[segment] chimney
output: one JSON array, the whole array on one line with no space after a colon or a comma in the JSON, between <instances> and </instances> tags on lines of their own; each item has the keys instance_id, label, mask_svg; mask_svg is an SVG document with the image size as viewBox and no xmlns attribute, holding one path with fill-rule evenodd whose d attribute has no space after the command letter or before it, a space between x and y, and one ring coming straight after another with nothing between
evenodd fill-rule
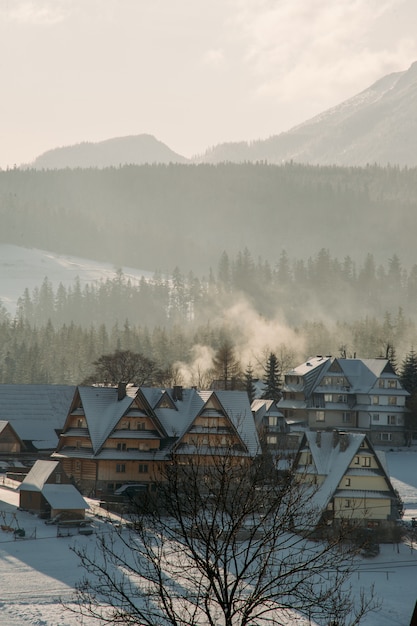
<instances>
[{"instance_id":1,"label":"chimney","mask_svg":"<svg viewBox=\"0 0 417 626\"><path fill-rule=\"evenodd\" d=\"M316 443L317 447L321 447L321 431L317 431L316 434Z\"/></svg>"},{"instance_id":2,"label":"chimney","mask_svg":"<svg viewBox=\"0 0 417 626\"><path fill-rule=\"evenodd\" d=\"M183 398L183 387L179 385L177 385L173 387L173 399L176 401L181 401Z\"/></svg>"},{"instance_id":3,"label":"chimney","mask_svg":"<svg viewBox=\"0 0 417 626\"><path fill-rule=\"evenodd\" d=\"M339 436L339 432L337 430L333 430L333 447L336 447L338 445L340 437Z\"/></svg>"},{"instance_id":4,"label":"chimney","mask_svg":"<svg viewBox=\"0 0 417 626\"><path fill-rule=\"evenodd\" d=\"M123 382L119 382L118 385L118 401L122 400L126 395L126 389L127 383Z\"/></svg>"},{"instance_id":5,"label":"chimney","mask_svg":"<svg viewBox=\"0 0 417 626\"><path fill-rule=\"evenodd\" d=\"M341 432L340 435L340 449L342 452L346 450L349 444L349 436L347 432Z\"/></svg>"}]
</instances>

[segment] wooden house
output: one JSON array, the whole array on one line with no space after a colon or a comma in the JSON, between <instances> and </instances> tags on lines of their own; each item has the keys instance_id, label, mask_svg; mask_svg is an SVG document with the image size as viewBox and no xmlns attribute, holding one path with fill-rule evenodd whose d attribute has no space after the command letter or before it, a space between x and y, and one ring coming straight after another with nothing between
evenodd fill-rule
<instances>
[{"instance_id":1,"label":"wooden house","mask_svg":"<svg viewBox=\"0 0 417 626\"><path fill-rule=\"evenodd\" d=\"M128 387L120 384L118 388L104 387L77 387L66 422L53 458L60 459L65 470L87 494L111 494L127 483L141 484L151 489L160 477L161 464L169 462L175 454L185 461L196 455L209 457L216 450L220 454L232 448L236 457L252 458L259 453L259 442L246 392L230 391L200 391L178 387L164 389Z\"/></svg>"},{"instance_id":2,"label":"wooden house","mask_svg":"<svg viewBox=\"0 0 417 626\"><path fill-rule=\"evenodd\" d=\"M398 519L400 514L397 495L390 481L384 453L380 451L376 451L366 435L362 433L342 432L336 430L332 432L305 432L295 462L295 474L297 479L312 486L314 493L310 505L311 522L313 525L351 522L370 527L386 526L392 524Z\"/></svg>"},{"instance_id":3,"label":"wooden house","mask_svg":"<svg viewBox=\"0 0 417 626\"><path fill-rule=\"evenodd\" d=\"M340 358L317 356L298 366L286 374L282 400L277 404L287 419L297 419L307 422L309 427L315 430L340 429L354 431L365 432L373 445L405 445L405 431L406 399L409 395L402 385L389 360L381 358L374 359Z\"/></svg>"},{"instance_id":4,"label":"wooden house","mask_svg":"<svg viewBox=\"0 0 417 626\"><path fill-rule=\"evenodd\" d=\"M8 421L4 420L0 420L0 455L8 457L18 455L25 450L25 445L17 434L12 425Z\"/></svg>"}]
</instances>

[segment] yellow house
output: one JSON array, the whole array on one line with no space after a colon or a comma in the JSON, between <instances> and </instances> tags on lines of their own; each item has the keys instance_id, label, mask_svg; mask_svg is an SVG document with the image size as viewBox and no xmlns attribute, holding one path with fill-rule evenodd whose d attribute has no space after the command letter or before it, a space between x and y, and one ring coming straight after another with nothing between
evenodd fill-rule
<instances>
[{"instance_id":1,"label":"yellow house","mask_svg":"<svg viewBox=\"0 0 417 626\"><path fill-rule=\"evenodd\" d=\"M395 522L399 517L398 499L390 480L383 452L375 450L365 434L339 431L329 431L305 432L295 462L296 479L316 486L312 500L312 518L314 525L339 523L352 521L370 527L386 526Z\"/></svg>"}]
</instances>

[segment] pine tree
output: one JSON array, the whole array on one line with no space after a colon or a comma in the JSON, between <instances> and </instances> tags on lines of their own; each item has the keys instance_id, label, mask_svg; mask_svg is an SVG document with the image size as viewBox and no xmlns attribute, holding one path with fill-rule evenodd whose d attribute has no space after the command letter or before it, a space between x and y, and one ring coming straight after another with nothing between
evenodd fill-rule
<instances>
[{"instance_id":1,"label":"pine tree","mask_svg":"<svg viewBox=\"0 0 417 626\"><path fill-rule=\"evenodd\" d=\"M256 393L256 389L253 380L254 380L253 369L251 363L249 363L244 373L245 387L251 405L255 397Z\"/></svg>"},{"instance_id":2,"label":"pine tree","mask_svg":"<svg viewBox=\"0 0 417 626\"><path fill-rule=\"evenodd\" d=\"M213 358L213 375L218 385L220 385L223 390L231 389L231 390L241 388L241 373L240 362L236 357L234 347L231 341L227 339L223 340L214 357Z\"/></svg>"},{"instance_id":3,"label":"pine tree","mask_svg":"<svg viewBox=\"0 0 417 626\"><path fill-rule=\"evenodd\" d=\"M413 436L413 432L417 431L417 355L412 347L412 349L406 356L402 364L400 375L400 381L402 385L411 395L406 400L406 405L409 411L406 415L406 434L409 445Z\"/></svg>"},{"instance_id":4,"label":"pine tree","mask_svg":"<svg viewBox=\"0 0 417 626\"><path fill-rule=\"evenodd\" d=\"M265 367L265 375L263 380L264 384L262 398L274 400L276 403L281 397L281 375L279 362L275 354L271 352L268 357Z\"/></svg>"}]
</instances>

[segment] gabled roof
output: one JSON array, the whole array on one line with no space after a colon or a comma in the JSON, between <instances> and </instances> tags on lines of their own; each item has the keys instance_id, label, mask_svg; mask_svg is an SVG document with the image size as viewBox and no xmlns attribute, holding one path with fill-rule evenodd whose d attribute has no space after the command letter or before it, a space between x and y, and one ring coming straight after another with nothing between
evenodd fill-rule
<instances>
[{"instance_id":1,"label":"gabled roof","mask_svg":"<svg viewBox=\"0 0 417 626\"><path fill-rule=\"evenodd\" d=\"M9 421L19 438L23 441L30 441L38 450L53 449L57 446L58 439L57 432L63 428L65 421L76 387L64 385L17 385L0 384L0 420Z\"/></svg>"},{"instance_id":2,"label":"gabled roof","mask_svg":"<svg viewBox=\"0 0 417 626\"><path fill-rule=\"evenodd\" d=\"M75 454L86 453L89 458L101 456L102 447L113 432L119 422L132 406L136 407L136 400L161 433L154 435L162 437L161 448L166 455L169 450L163 442L170 441L170 448L184 436L196 418L213 398L220 408L225 417L229 419L233 428L250 455L255 456L259 450L259 441L251 409L246 392L240 391L199 391L195 389L181 389L180 397L172 389L142 388L127 388L127 396L118 400L118 389L109 387L79 387L78 392L83 409L91 442L92 449L77 450ZM164 397L163 408L158 407L160 399ZM77 395L75 395L73 409L77 406ZM134 432L141 435L140 430ZM60 453L53 455L58 458Z\"/></svg>"},{"instance_id":3,"label":"gabled roof","mask_svg":"<svg viewBox=\"0 0 417 626\"><path fill-rule=\"evenodd\" d=\"M24 447L24 444L18 435L9 421L5 420L0 420L0 438L3 431L7 428L9 428L12 432L13 434L19 442L22 447Z\"/></svg>"},{"instance_id":4,"label":"gabled roof","mask_svg":"<svg viewBox=\"0 0 417 626\"><path fill-rule=\"evenodd\" d=\"M118 400L118 389L107 387L79 387L78 389L83 407L89 433L94 453L98 452L122 417L130 407L136 394L137 388L130 388L122 399Z\"/></svg>"},{"instance_id":5,"label":"gabled roof","mask_svg":"<svg viewBox=\"0 0 417 626\"><path fill-rule=\"evenodd\" d=\"M376 458L378 464L383 472L389 488L393 490L389 477L386 471L386 465L374 450L365 434L348 432L336 434L337 444L334 439L335 433L322 431L318 432L306 431L299 448L300 451L307 446L310 450L317 475L324 477L322 484L318 487L311 500L311 521L313 525L317 524L323 512L334 495L343 477L347 472L354 456L358 454L362 443L366 442L368 453ZM346 446L341 446L341 437L345 438ZM362 472L367 470L362 468Z\"/></svg>"},{"instance_id":6,"label":"gabled roof","mask_svg":"<svg viewBox=\"0 0 417 626\"><path fill-rule=\"evenodd\" d=\"M189 410L187 418L184 422L184 429L179 433L178 444L191 426L198 415L202 414L209 404L214 403L220 405L221 412L226 418L230 420L231 425L250 456L255 456L259 452L260 446L257 431L248 398L247 393L243 391L199 391L191 389L191 392L188 404Z\"/></svg>"},{"instance_id":7,"label":"gabled roof","mask_svg":"<svg viewBox=\"0 0 417 626\"><path fill-rule=\"evenodd\" d=\"M88 504L76 488L70 484L45 484L42 490L42 494L51 506L52 509L75 510L86 509L90 508Z\"/></svg>"},{"instance_id":8,"label":"gabled roof","mask_svg":"<svg viewBox=\"0 0 417 626\"><path fill-rule=\"evenodd\" d=\"M350 386L350 391L354 393L368 393L374 386L380 377L393 377L398 379L388 359L379 358L375 359L341 358L334 358L326 364L326 366L320 373L320 377L316 380L319 386L323 377L331 373L336 373L345 376Z\"/></svg>"},{"instance_id":9,"label":"gabled roof","mask_svg":"<svg viewBox=\"0 0 417 626\"><path fill-rule=\"evenodd\" d=\"M19 490L32 491L41 491L49 478L59 465L59 461L37 460L27 475L18 488Z\"/></svg>"}]
</instances>

